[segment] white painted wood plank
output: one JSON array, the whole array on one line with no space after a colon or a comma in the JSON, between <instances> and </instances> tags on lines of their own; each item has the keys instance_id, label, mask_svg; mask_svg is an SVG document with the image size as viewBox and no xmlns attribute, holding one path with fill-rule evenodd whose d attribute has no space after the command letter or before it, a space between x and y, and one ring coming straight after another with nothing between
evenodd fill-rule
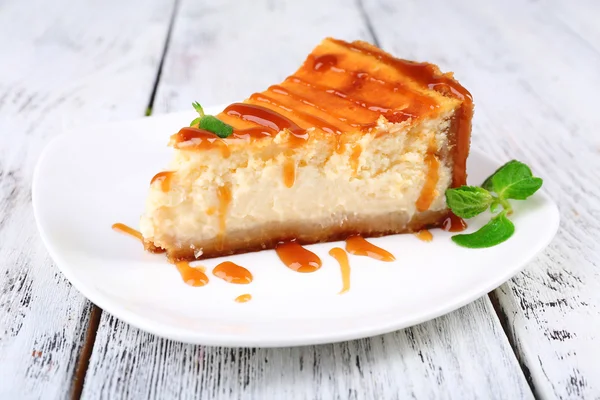
<instances>
[{"instance_id":1,"label":"white painted wood plank","mask_svg":"<svg viewBox=\"0 0 600 400\"><path fill-rule=\"evenodd\" d=\"M76 2L58 1L4 1L0 7L0 314L0 399L62 398L67 396L89 316L90 305L65 279L50 259L38 236L31 207L31 178L34 166L43 146L67 124L85 124L144 115L160 59L173 5L169 0L131 1Z\"/></svg>"},{"instance_id":2,"label":"white painted wood plank","mask_svg":"<svg viewBox=\"0 0 600 400\"><path fill-rule=\"evenodd\" d=\"M370 38L359 10L344 0L321 2L313 0L304 2L263 0L255 2L243 2L229 0L218 2L201 2L183 1L175 22L173 38L170 44L153 111L154 114L190 109L192 98L207 104L216 105L242 100L254 92L260 91L292 74L300 65L306 56L324 37L331 36L350 40Z\"/></svg>"},{"instance_id":3,"label":"white painted wood plank","mask_svg":"<svg viewBox=\"0 0 600 400\"><path fill-rule=\"evenodd\" d=\"M529 398L531 393L487 297L439 320L400 332L375 338L333 345L285 349L228 349L186 345L158 338L135 329L105 313L102 318L84 389L85 398L254 398L258 399L351 398ZM293 72L312 48L324 37L329 35L350 39L369 39L368 29L359 8L342 1L324 2L223 2L209 4L183 0L177 16L154 106L155 113L189 109L191 101L199 99L204 105L238 100L279 80Z\"/></svg>"},{"instance_id":4,"label":"white painted wood plank","mask_svg":"<svg viewBox=\"0 0 600 400\"><path fill-rule=\"evenodd\" d=\"M376 32L383 47L407 58L433 61L456 72L456 76L472 91L476 104L473 143L500 160L519 159L531 165L535 173L545 178L544 188L558 202L562 218L560 231L550 247L520 274L495 292L507 328L536 395L546 399L600 398L600 221L600 141L597 132L600 120L595 97L600 87L600 68L598 2L569 3L553 2L515 2L476 3L466 0L452 3L452 7L441 1L431 2L427 10L413 3L403 3L401 14L392 10L398 3L372 0L367 3L367 12L376 22Z\"/></svg>"},{"instance_id":5,"label":"white painted wood plank","mask_svg":"<svg viewBox=\"0 0 600 400\"><path fill-rule=\"evenodd\" d=\"M485 297L451 314L409 329L373 338L327 345L274 349L234 349L188 345L163 339L147 334L104 314L82 397L87 399L120 398L163 399L177 398L182 399L337 399L525 399L533 397L510 349L508 342L495 316L483 319L480 315L493 315L489 300Z\"/></svg>"}]
</instances>

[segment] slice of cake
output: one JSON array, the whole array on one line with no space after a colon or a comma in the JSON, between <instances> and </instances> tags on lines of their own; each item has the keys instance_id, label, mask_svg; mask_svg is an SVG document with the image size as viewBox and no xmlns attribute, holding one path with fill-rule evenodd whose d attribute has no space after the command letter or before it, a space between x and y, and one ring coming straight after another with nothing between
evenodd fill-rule
<instances>
[{"instance_id":1,"label":"slice of cake","mask_svg":"<svg viewBox=\"0 0 600 400\"><path fill-rule=\"evenodd\" d=\"M306 244L344 239L350 235L374 236L414 231L440 225L448 215L444 193L447 188L465 184L473 107L471 96L449 73L443 75L435 65L398 59L367 43L325 39L308 57L300 69L281 83L228 107L215 117L233 128L233 133L224 139L207 130L186 126L170 138L176 154L167 171L157 174L152 181L145 212L141 220L141 232L148 248L164 248L172 260L213 257L276 247L279 242L293 240Z\"/></svg>"}]
</instances>

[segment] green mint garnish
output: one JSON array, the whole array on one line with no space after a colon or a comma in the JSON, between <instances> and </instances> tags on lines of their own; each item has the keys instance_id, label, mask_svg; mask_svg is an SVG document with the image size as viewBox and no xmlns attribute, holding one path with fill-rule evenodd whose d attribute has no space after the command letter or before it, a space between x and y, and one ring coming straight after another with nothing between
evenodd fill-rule
<instances>
[{"instance_id":1,"label":"green mint garnish","mask_svg":"<svg viewBox=\"0 0 600 400\"><path fill-rule=\"evenodd\" d=\"M466 186L446 190L446 202L454 214L463 218L471 218L489 209L495 214L501 206L504 209L489 222L477 231L471 234L462 234L453 236L452 240L461 246L472 248L480 248L491 247L503 242L512 236L514 232L514 224L506 217L512 213L512 207L508 199L524 200L535 193L543 185L543 179L533 176L528 166L516 160L512 160L502 166L483 182L482 187Z\"/></svg>"},{"instance_id":2,"label":"green mint garnish","mask_svg":"<svg viewBox=\"0 0 600 400\"><path fill-rule=\"evenodd\" d=\"M515 228L513 223L506 217L507 211L504 210L494 217L485 225L475 232L470 234L460 234L452 236L452 240L460 246L470 248L485 248L494 246L505 241L513 235Z\"/></svg>"},{"instance_id":3,"label":"green mint garnish","mask_svg":"<svg viewBox=\"0 0 600 400\"><path fill-rule=\"evenodd\" d=\"M199 126L200 129L203 129L214 133L221 138L225 138L233 133L233 127L223 122L217 118L210 115L206 115L200 119Z\"/></svg>"},{"instance_id":4,"label":"green mint garnish","mask_svg":"<svg viewBox=\"0 0 600 400\"><path fill-rule=\"evenodd\" d=\"M215 134L221 138L225 138L229 136L233 133L233 127L223 122L214 116L210 115L205 115L204 110L198 102L191 103L200 116L192 121L190 124L191 127L197 127L204 130L211 132Z\"/></svg>"},{"instance_id":5,"label":"green mint garnish","mask_svg":"<svg viewBox=\"0 0 600 400\"><path fill-rule=\"evenodd\" d=\"M447 202L450 206L456 215L462 218L471 218L487 210L493 201L493 197L487 190L480 187L470 186L464 186L454 189L450 189L446 191Z\"/></svg>"},{"instance_id":6,"label":"green mint garnish","mask_svg":"<svg viewBox=\"0 0 600 400\"><path fill-rule=\"evenodd\" d=\"M511 160L499 169L483 183L483 187L498 194L499 198L506 199L512 199L523 200L527 198L537 191L543 185L543 180L537 177L533 177L531 170L528 166L516 160Z\"/></svg>"},{"instance_id":7,"label":"green mint garnish","mask_svg":"<svg viewBox=\"0 0 600 400\"><path fill-rule=\"evenodd\" d=\"M196 111L201 116L199 117L204 117L205 115L205 114L201 105L197 102L193 102L192 105Z\"/></svg>"}]
</instances>

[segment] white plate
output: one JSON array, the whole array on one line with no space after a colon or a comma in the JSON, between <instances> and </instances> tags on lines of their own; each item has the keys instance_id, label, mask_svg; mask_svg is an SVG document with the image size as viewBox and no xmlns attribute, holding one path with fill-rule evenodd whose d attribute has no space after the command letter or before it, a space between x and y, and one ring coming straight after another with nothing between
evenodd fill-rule
<instances>
[{"instance_id":1,"label":"white plate","mask_svg":"<svg viewBox=\"0 0 600 400\"><path fill-rule=\"evenodd\" d=\"M229 284L209 274L210 283L202 288L185 285L177 270L163 256L145 253L139 241L111 230L112 223L121 222L137 228L151 177L166 166L173 152L166 145L169 135L193 119L195 113L180 113L96 127L85 127L58 137L47 146L36 168L33 186L33 204L40 233L51 255L63 273L80 292L104 310L141 329L170 339L207 345L272 347L333 342L376 335L407 327L444 314L470 302L500 285L522 268L551 241L558 227L559 215L555 205L542 191L524 202L514 201L516 233L509 241L489 249L473 250L459 247L450 240L451 233L433 229L434 241L422 242L413 235L395 235L369 240L396 255L397 261L388 263L351 255L351 290L340 296L341 283L340 268L328 252L334 245L343 247L343 243L326 243L308 247L323 259L323 267L315 273L301 274L286 268L272 250L226 257L251 271L255 280L249 285ZM474 148L468 166L470 183L478 184L499 166ZM484 224L490 215L483 215L469 221L470 232ZM249 292L253 298L248 303L235 303L234 297ZM223 259L201 261L208 271Z\"/></svg>"}]
</instances>

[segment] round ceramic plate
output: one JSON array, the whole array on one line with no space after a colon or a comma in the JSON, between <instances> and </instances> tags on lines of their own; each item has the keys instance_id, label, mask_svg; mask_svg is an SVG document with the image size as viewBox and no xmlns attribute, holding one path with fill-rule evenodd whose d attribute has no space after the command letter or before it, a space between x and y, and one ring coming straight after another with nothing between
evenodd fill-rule
<instances>
[{"instance_id":1,"label":"round ceramic plate","mask_svg":"<svg viewBox=\"0 0 600 400\"><path fill-rule=\"evenodd\" d=\"M342 284L339 264L327 253L334 246L344 247L342 243L329 243L307 246L323 260L323 268L313 273L297 273L285 267L272 250L201 261L208 271L225 259L246 267L255 277L249 285L230 284L209 274L210 283L200 288L185 285L176 268L167 262L165 256L146 253L138 240L111 230L112 223L122 222L136 228L143 209L150 179L167 165L173 151L166 145L171 134L194 118L194 113L180 113L76 130L59 136L47 146L36 168L33 186L33 203L39 230L49 252L63 273L80 292L104 310L141 329L174 340L208 345L269 347L325 343L372 336L403 328L437 317L472 301L502 284L532 260L554 238L559 222L558 208L541 190L525 202L514 201L516 234L506 242L493 248L476 250L458 247L450 239L451 234L438 229L432 230L434 241L424 242L410 234L369 239L375 244L393 253L397 261L388 263L350 254L351 290L339 295ZM470 184L479 184L500 165L473 148L468 163ZM468 231L476 230L490 218L487 213L470 220ZM252 301L239 304L233 300L243 293L252 294ZM219 111L209 107L208 113Z\"/></svg>"}]
</instances>

